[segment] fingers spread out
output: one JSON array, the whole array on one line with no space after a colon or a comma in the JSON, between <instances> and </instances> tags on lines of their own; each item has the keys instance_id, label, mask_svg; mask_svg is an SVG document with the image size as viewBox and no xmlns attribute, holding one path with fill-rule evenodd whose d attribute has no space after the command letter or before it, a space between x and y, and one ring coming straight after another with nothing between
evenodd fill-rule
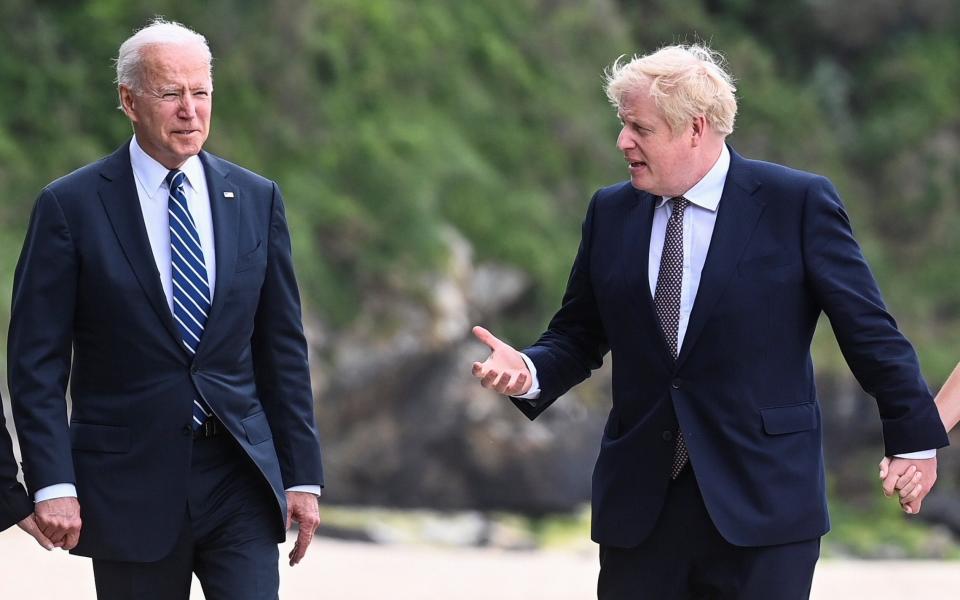
<instances>
[{"instance_id":1,"label":"fingers spread out","mask_svg":"<svg viewBox=\"0 0 960 600\"><path fill-rule=\"evenodd\" d=\"M523 395L527 380L527 373L521 372L516 374L514 378L512 378L507 387L503 393L510 396L514 396Z\"/></svg>"},{"instance_id":2,"label":"fingers spread out","mask_svg":"<svg viewBox=\"0 0 960 600\"><path fill-rule=\"evenodd\" d=\"M476 326L471 330L477 339L485 344L492 350L495 350L503 343L486 329L480 326Z\"/></svg>"},{"instance_id":3,"label":"fingers spread out","mask_svg":"<svg viewBox=\"0 0 960 600\"><path fill-rule=\"evenodd\" d=\"M500 376L500 372L493 369L490 369L482 376L481 381L481 385L485 388L491 389L494 385L494 381Z\"/></svg>"}]
</instances>

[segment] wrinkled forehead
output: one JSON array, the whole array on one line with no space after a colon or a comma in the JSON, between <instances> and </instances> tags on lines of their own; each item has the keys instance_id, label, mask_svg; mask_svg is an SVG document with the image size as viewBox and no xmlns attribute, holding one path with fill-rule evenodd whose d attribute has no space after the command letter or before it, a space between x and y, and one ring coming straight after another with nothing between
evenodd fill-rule
<instances>
[{"instance_id":1,"label":"wrinkled forehead","mask_svg":"<svg viewBox=\"0 0 960 600\"><path fill-rule=\"evenodd\" d=\"M143 73L145 82L152 86L169 86L185 87L212 86L210 58L202 46L194 44L158 44L144 47L142 57Z\"/></svg>"}]
</instances>

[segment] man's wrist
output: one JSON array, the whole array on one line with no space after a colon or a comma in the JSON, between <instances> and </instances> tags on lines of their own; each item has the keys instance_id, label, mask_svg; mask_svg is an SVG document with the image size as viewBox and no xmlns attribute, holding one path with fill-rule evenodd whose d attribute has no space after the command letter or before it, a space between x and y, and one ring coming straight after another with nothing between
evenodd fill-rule
<instances>
[{"instance_id":1,"label":"man's wrist","mask_svg":"<svg viewBox=\"0 0 960 600\"><path fill-rule=\"evenodd\" d=\"M536 367L531 359L525 353L520 353L521 357L526 365L530 374L531 386L527 393L514 397L518 399L531 401L539 398L541 391Z\"/></svg>"},{"instance_id":2,"label":"man's wrist","mask_svg":"<svg viewBox=\"0 0 960 600\"><path fill-rule=\"evenodd\" d=\"M287 492L294 492L311 493L319 497L322 495L322 486L316 485L299 485L293 486L284 490Z\"/></svg>"},{"instance_id":3,"label":"man's wrist","mask_svg":"<svg viewBox=\"0 0 960 600\"><path fill-rule=\"evenodd\" d=\"M34 502L38 503L43 501L66 497L77 497L76 485L70 483L63 483L47 486L36 491L34 495Z\"/></svg>"},{"instance_id":4,"label":"man's wrist","mask_svg":"<svg viewBox=\"0 0 960 600\"><path fill-rule=\"evenodd\" d=\"M936 458L937 454L936 448L930 450L926 450L907 453L897 454L894 457L911 460L920 460Z\"/></svg>"}]
</instances>

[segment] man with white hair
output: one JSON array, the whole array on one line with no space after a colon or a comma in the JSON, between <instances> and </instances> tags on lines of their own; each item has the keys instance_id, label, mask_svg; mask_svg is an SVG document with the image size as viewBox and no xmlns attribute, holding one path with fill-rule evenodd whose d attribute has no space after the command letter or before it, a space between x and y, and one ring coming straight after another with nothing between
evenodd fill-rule
<instances>
[{"instance_id":1,"label":"man with white hair","mask_svg":"<svg viewBox=\"0 0 960 600\"><path fill-rule=\"evenodd\" d=\"M157 20L122 43L116 64L120 107L132 123L134 136L113 154L49 184L37 199L15 276L8 353L9 381L27 485L36 503L36 519L43 533L59 546L92 558L98 598L135 600L189 598L192 572L196 574L207 598L265 600L278 598L278 547L293 519L301 529L289 563L302 559L319 521L318 504L323 478L300 307L282 198L275 183L202 150L209 131L213 94L211 53L203 36L179 24ZM68 424L65 395L70 380L72 413Z\"/></svg>"},{"instance_id":2,"label":"man with white hair","mask_svg":"<svg viewBox=\"0 0 960 600\"><path fill-rule=\"evenodd\" d=\"M614 358L612 404L593 477L592 537L600 546L599 597L604 600L698 598L752 600L808 598L821 537L828 529L820 418L809 346L821 311L827 314L848 364L879 406L887 455L897 455L890 468L901 474L922 465L925 486L936 476L935 450L948 442L913 349L888 314L835 189L824 177L742 157L724 142L733 129L737 106L732 81L717 54L703 46L675 46L616 64L608 72L606 91L623 124L617 142L631 179L597 191L587 210L580 246L560 308L539 340L521 354L479 326L474 332L493 352L472 370L484 386L508 395L531 420L600 365L608 350Z\"/></svg>"}]
</instances>

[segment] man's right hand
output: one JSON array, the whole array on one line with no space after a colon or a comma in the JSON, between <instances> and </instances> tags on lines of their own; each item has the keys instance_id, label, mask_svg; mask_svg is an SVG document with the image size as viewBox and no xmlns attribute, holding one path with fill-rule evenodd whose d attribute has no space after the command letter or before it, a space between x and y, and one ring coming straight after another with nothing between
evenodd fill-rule
<instances>
[{"instance_id":1,"label":"man's right hand","mask_svg":"<svg viewBox=\"0 0 960 600\"><path fill-rule=\"evenodd\" d=\"M62 497L37 502L35 506L35 520L42 534L52 542L54 546L69 550L73 549L78 543L81 527L80 506L76 497Z\"/></svg>"},{"instance_id":2,"label":"man's right hand","mask_svg":"<svg viewBox=\"0 0 960 600\"><path fill-rule=\"evenodd\" d=\"M17 523L18 527L30 535L44 548L49 551L55 548L54 544L41 532L39 527L36 522L35 518L35 514L31 514L26 517Z\"/></svg>"},{"instance_id":3,"label":"man's right hand","mask_svg":"<svg viewBox=\"0 0 960 600\"><path fill-rule=\"evenodd\" d=\"M482 386L508 396L521 396L529 392L532 384L532 378L521 353L497 338L483 327L475 326L473 330L474 335L491 349L491 355L483 362L473 362L472 374L480 380Z\"/></svg>"}]
</instances>

